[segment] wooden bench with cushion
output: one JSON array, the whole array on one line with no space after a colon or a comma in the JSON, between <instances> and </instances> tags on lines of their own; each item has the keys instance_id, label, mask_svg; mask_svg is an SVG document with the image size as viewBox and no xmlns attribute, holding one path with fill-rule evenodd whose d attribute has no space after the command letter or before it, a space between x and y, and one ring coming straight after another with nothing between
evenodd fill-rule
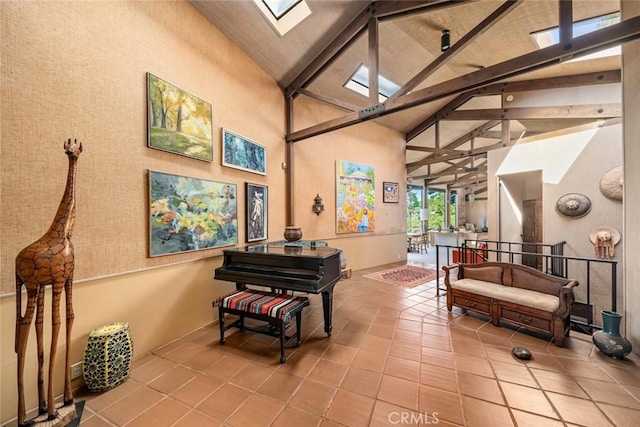
<instances>
[{"instance_id":1,"label":"wooden bench with cushion","mask_svg":"<svg viewBox=\"0 0 640 427\"><path fill-rule=\"evenodd\" d=\"M571 305L574 301L573 288L579 285L576 281L549 275L527 266L500 262L488 262L480 264L459 264L444 266L445 276L445 284L447 288L447 307L450 312L453 305L490 316L493 325L498 326L501 320L537 331L552 335L555 346L562 346L565 338L569 333ZM451 281L450 272L457 268L457 281Z\"/></svg>"},{"instance_id":2,"label":"wooden bench with cushion","mask_svg":"<svg viewBox=\"0 0 640 427\"><path fill-rule=\"evenodd\" d=\"M220 345L225 343L224 333L228 328L237 327L242 331L247 330L277 337L280 341L280 362L284 363L286 359L284 347L289 340L296 338L296 346L299 347L301 343L301 315L303 308L309 305L309 301L307 297L296 296L285 294L261 291L252 289L245 289L234 291L216 298L213 302L213 307L219 307ZM270 328L265 330L247 327L244 322L245 317L269 322ZM286 336L285 331L290 320L294 315L296 320L296 334L291 336ZM229 325L225 325L225 313L240 316L237 320Z\"/></svg>"}]
</instances>

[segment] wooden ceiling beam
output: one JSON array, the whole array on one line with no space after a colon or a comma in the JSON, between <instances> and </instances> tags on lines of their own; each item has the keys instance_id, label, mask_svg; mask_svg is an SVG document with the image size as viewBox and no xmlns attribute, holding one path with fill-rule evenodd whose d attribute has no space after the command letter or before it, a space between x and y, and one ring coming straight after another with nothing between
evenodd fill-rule
<instances>
[{"instance_id":1,"label":"wooden ceiling beam","mask_svg":"<svg viewBox=\"0 0 640 427\"><path fill-rule=\"evenodd\" d=\"M414 151L429 152L439 154L454 154L460 151L453 149L452 149L432 147L414 146L405 146L406 150Z\"/></svg>"},{"instance_id":2,"label":"wooden ceiling beam","mask_svg":"<svg viewBox=\"0 0 640 427\"><path fill-rule=\"evenodd\" d=\"M481 22L463 36L458 42L453 44L450 48L441 54L433 61L406 83L388 99L392 100L397 99L398 97L406 94L412 90L451 59L497 23L511 11L516 6L522 2L522 0L507 0L492 13Z\"/></svg>"},{"instance_id":3,"label":"wooden ceiling beam","mask_svg":"<svg viewBox=\"0 0 640 427\"><path fill-rule=\"evenodd\" d=\"M367 30L369 21L372 17L385 18L392 18L409 12L416 13L448 7L458 3L451 0L421 0L419 1L374 1L368 4L325 48L321 53L312 60L310 64L287 85L285 92L285 97L293 97L297 95L299 89L307 86L313 81L328 67L337 59Z\"/></svg>"},{"instance_id":4,"label":"wooden ceiling beam","mask_svg":"<svg viewBox=\"0 0 640 427\"><path fill-rule=\"evenodd\" d=\"M395 19L405 17L413 14L424 13L428 11L433 11L445 7L460 5L473 0L451 1L453 0L430 0L426 1L416 0L403 0L399 1L395 0L375 0L371 3L374 6L373 15L381 20Z\"/></svg>"},{"instance_id":5,"label":"wooden ceiling beam","mask_svg":"<svg viewBox=\"0 0 640 427\"><path fill-rule=\"evenodd\" d=\"M328 97L324 95L314 92L305 88L299 88L298 93L305 96L315 99L339 108L349 111L358 111L361 107L354 104L347 103L343 101L333 98Z\"/></svg>"},{"instance_id":6,"label":"wooden ceiling beam","mask_svg":"<svg viewBox=\"0 0 640 427\"><path fill-rule=\"evenodd\" d=\"M482 138L491 139L498 139L500 140L504 137L501 131L486 131L482 136ZM511 131L509 136L511 140L517 140L522 137L523 131ZM541 132L534 132L526 131L527 135L539 134Z\"/></svg>"},{"instance_id":7,"label":"wooden ceiling beam","mask_svg":"<svg viewBox=\"0 0 640 427\"><path fill-rule=\"evenodd\" d=\"M487 170L487 165L477 167L477 170L473 171L469 171L465 172L465 168L459 167L452 171L446 172L442 172L434 173L430 174L428 178L425 178L429 181L444 177L460 174L460 173L467 174L475 174L479 173L482 174L486 174Z\"/></svg>"},{"instance_id":8,"label":"wooden ceiling beam","mask_svg":"<svg viewBox=\"0 0 640 427\"><path fill-rule=\"evenodd\" d=\"M562 88L602 84L621 83L621 70L611 70L608 71L556 77L540 79L497 83L488 86L463 93L457 97L440 110L429 117L408 132L405 137L407 143L435 124L445 115L454 110L476 95L494 95L503 94L509 92L520 92Z\"/></svg>"},{"instance_id":9,"label":"wooden ceiling beam","mask_svg":"<svg viewBox=\"0 0 640 427\"><path fill-rule=\"evenodd\" d=\"M286 135L287 142L295 142L404 110L462 92L485 86L500 80L559 63L562 59L579 54L584 54L629 41L640 38L640 15L625 20L617 24L574 38L570 47L558 45L553 45L456 78L422 89L410 93L377 105L374 114L351 113Z\"/></svg>"},{"instance_id":10,"label":"wooden ceiling beam","mask_svg":"<svg viewBox=\"0 0 640 427\"><path fill-rule=\"evenodd\" d=\"M468 183L475 183L475 178L473 178L473 182L468 179L460 179L447 181L430 183L430 185L444 185L451 186L455 184L455 187L463 187ZM478 184L482 184L487 182L486 176L485 179L478 180ZM459 184L461 185L456 185Z\"/></svg>"},{"instance_id":11,"label":"wooden ceiling beam","mask_svg":"<svg viewBox=\"0 0 640 427\"><path fill-rule=\"evenodd\" d=\"M445 174L450 175L456 171L468 164L471 163L472 157L468 157L458 162L445 162L451 164L451 166L437 173L439 174ZM423 179L428 180L432 176L430 172L426 175L421 175L412 177L415 179ZM486 154L483 155L475 156L476 158L480 157L481 158L486 158ZM430 169L431 165L426 165Z\"/></svg>"},{"instance_id":12,"label":"wooden ceiling beam","mask_svg":"<svg viewBox=\"0 0 640 427\"><path fill-rule=\"evenodd\" d=\"M379 90L379 53L378 49L379 37L379 31L378 18L374 17L370 17L368 24L368 71L369 93L369 99L370 105L376 105L379 101L378 96Z\"/></svg>"},{"instance_id":13,"label":"wooden ceiling beam","mask_svg":"<svg viewBox=\"0 0 640 427\"><path fill-rule=\"evenodd\" d=\"M455 148L467 142L474 137L482 136L483 132L492 128L499 124L501 120L491 120L479 126L470 132L460 137L443 148L451 149ZM433 154L420 160L413 162L407 164L407 172L409 173L414 171L418 168L422 166L443 161L451 160L464 156L457 156L451 159L451 156ZM435 161L430 160L440 159Z\"/></svg>"},{"instance_id":14,"label":"wooden ceiling beam","mask_svg":"<svg viewBox=\"0 0 640 427\"><path fill-rule=\"evenodd\" d=\"M515 120L556 119L599 119L616 118L622 116L622 107L620 103L614 103L610 104L593 104L577 105L532 107L512 108L494 109L458 110L450 112L441 120L480 120L503 119Z\"/></svg>"},{"instance_id":15,"label":"wooden ceiling beam","mask_svg":"<svg viewBox=\"0 0 640 427\"><path fill-rule=\"evenodd\" d=\"M420 161L421 166L437 163L443 162L449 160L453 160L462 158L468 156L472 156L485 153L497 149L504 148L506 145L501 142L494 144L488 146L476 148L475 149L450 155L446 155L438 157L434 157L426 159ZM408 166L412 164L407 164Z\"/></svg>"}]
</instances>

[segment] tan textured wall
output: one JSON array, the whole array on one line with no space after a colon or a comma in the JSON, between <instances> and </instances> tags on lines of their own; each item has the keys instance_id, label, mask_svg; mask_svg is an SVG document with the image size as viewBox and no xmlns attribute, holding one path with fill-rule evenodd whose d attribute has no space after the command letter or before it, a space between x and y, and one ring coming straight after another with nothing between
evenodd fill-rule
<instances>
[{"instance_id":1,"label":"tan textured wall","mask_svg":"<svg viewBox=\"0 0 640 427\"><path fill-rule=\"evenodd\" d=\"M0 211L2 219L0 278L0 392L0 424L16 417L16 359L14 351L15 302L14 261L19 250L41 236L49 226L62 195L68 163L61 146L68 137L81 139L85 147L78 164L77 219L73 239L76 250L76 278L74 289L75 322L72 333L72 362L80 362L88 334L95 327L116 321L128 321L135 339L135 358L215 319L209 301L230 288L232 284L212 281L213 269L221 263L218 249L148 259L147 174L148 169L238 184L240 244L244 242L244 181L269 185L269 240L281 240L284 224L284 102L278 85L225 38L186 2L99 1L55 2L1 1L0 5L1 79ZM295 150L298 179L295 184L296 217L308 238L327 239L332 246L344 248L353 269L365 268L406 258L404 227L404 146L399 135L375 124L367 124L301 143ZM146 147L146 72L150 72L213 104L214 163L198 161ZM401 204L395 205L378 204L378 229L374 235L335 235L335 158L375 164L377 195L382 195L382 180L401 182ZM240 133L268 147L268 173L266 177L220 166L220 131L221 126ZM28 409L36 406L35 334L32 329L25 377ZM326 107L307 105L297 117L312 122L330 111ZM64 341L59 339L56 390L61 393ZM325 211L319 218L310 211L316 192L325 198Z\"/></svg>"},{"instance_id":2,"label":"tan textured wall","mask_svg":"<svg viewBox=\"0 0 640 427\"><path fill-rule=\"evenodd\" d=\"M61 146L68 136L83 141L84 149L78 163L77 192L77 218L73 239L76 250L76 279L91 278L220 254L218 249L148 259L148 212L147 169L238 184L239 214L244 210L244 181L266 184L275 189L282 185L284 173L280 165L284 157L284 105L281 92L273 80L225 38L188 4L183 2L100 2L2 2L3 79L2 116L3 157L2 206L3 226L2 293L13 292L13 259L20 249L40 237L51 223L64 188L68 161ZM146 75L147 71L213 104L214 162L208 163L149 148L146 144ZM267 177L221 166L221 126L268 146ZM270 209L271 230L281 229L284 220L280 209ZM275 208L284 204L283 192L274 191L269 194L271 206ZM244 221L239 221L240 243L244 242Z\"/></svg>"},{"instance_id":3,"label":"tan textured wall","mask_svg":"<svg viewBox=\"0 0 640 427\"><path fill-rule=\"evenodd\" d=\"M623 45L623 88L624 152L624 229L622 242L624 246L625 266L624 274L625 290L624 296L625 304L623 313L626 321L624 333L632 343L634 352L640 355L640 265L637 261L640 254L640 222L637 215L640 210L640 194L637 190L640 179L640 170L637 166L640 155L640 146L637 139L640 134L640 81L640 41L637 40ZM622 12L624 20L636 16L640 16L640 2L630 0L622 1Z\"/></svg>"}]
</instances>

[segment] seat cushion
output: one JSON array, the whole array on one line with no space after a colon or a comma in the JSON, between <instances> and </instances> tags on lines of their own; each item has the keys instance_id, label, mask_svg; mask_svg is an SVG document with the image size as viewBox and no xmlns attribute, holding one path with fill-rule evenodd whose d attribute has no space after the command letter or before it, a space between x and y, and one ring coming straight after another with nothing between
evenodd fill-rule
<instances>
[{"instance_id":1,"label":"seat cushion","mask_svg":"<svg viewBox=\"0 0 640 427\"><path fill-rule=\"evenodd\" d=\"M310 304L307 297L296 296L284 294L279 294L249 289L244 290L237 290L219 297L213 301L213 307L217 306L257 314L265 315L288 322L292 315Z\"/></svg>"},{"instance_id":2,"label":"seat cushion","mask_svg":"<svg viewBox=\"0 0 640 427\"><path fill-rule=\"evenodd\" d=\"M464 278L451 283L452 288L508 302L549 312L555 312L559 306L559 298L556 296L530 290L518 288L514 286L506 286L474 279L468 279Z\"/></svg>"}]
</instances>

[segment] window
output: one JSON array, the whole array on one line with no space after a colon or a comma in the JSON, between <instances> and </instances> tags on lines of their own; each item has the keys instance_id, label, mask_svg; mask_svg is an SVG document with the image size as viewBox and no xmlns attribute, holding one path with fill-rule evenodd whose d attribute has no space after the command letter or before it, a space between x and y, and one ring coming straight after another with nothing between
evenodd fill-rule
<instances>
[{"instance_id":1,"label":"window","mask_svg":"<svg viewBox=\"0 0 640 427\"><path fill-rule=\"evenodd\" d=\"M283 16L299 3L302 0L262 0L265 4L275 19L279 20Z\"/></svg>"},{"instance_id":2,"label":"window","mask_svg":"<svg viewBox=\"0 0 640 427\"><path fill-rule=\"evenodd\" d=\"M344 87L345 87L359 93L365 97L369 97L369 72L368 67L362 64L360 66L347 82L345 83ZM383 102L400 88L400 86L380 75L378 76L379 94L379 102Z\"/></svg>"},{"instance_id":3,"label":"window","mask_svg":"<svg viewBox=\"0 0 640 427\"><path fill-rule=\"evenodd\" d=\"M420 210L423 205L422 201L423 187L414 185L407 185L407 190L406 194L407 200L407 233L418 233L422 232L422 226L420 218Z\"/></svg>"},{"instance_id":4,"label":"window","mask_svg":"<svg viewBox=\"0 0 640 427\"><path fill-rule=\"evenodd\" d=\"M311 10L305 0L253 0L253 2L258 8L265 18L279 35L283 36L307 17L311 14Z\"/></svg>"},{"instance_id":5,"label":"window","mask_svg":"<svg viewBox=\"0 0 640 427\"><path fill-rule=\"evenodd\" d=\"M573 36L576 37L616 24L620 22L620 13L617 12L597 17L573 23ZM533 33L531 35L539 48L543 48L559 43L559 27L554 27L549 29ZM576 58L574 61L593 59L611 56L620 55L621 52L620 45L609 48L587 55Z\"/></svg>"},{"instance_id":6,"label":"window","mask_svg":"<svg viewBox=\"0 0 640 427\"><path fill-rule=\"evenodd\" d=\"M450 190L449 209L449 220L445 222L446 216L445 218L446 209L445 205L446 199L446 194L445 190L436 188L429 188L428 193L430 215L429 220L429 228L434 229L446 229L450 225L454 225L454 228L457 228L457 194L456 190Z\"/></svg>"}]
</instances>

